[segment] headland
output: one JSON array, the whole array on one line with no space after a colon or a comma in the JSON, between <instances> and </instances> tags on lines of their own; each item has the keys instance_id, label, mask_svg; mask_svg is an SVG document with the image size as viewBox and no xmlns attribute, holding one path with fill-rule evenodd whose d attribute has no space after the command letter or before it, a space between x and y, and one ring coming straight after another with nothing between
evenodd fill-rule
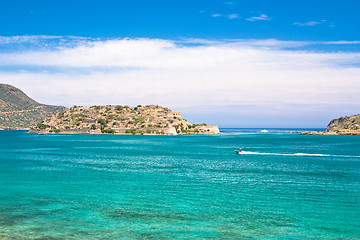
<instances>
[{"instance_id":1,"label":"headland","mask_svg":"<svg viewBox=\"0 0 360 240\"><path fill-rule=\"evenodd\" d=\"M299 134L310 135L360 135L360 114L356 114L358 115L346 116L331 120L327 127L327 129L323 132L319 131L299 132L298 131Z\"/></svg>"}]
</instances>

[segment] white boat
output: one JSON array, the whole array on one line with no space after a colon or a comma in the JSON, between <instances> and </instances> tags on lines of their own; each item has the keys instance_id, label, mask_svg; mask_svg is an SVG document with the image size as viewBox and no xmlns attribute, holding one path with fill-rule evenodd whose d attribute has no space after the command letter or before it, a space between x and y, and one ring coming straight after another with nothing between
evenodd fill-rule
<instances>
[{"instance_id":1,"label":"white boat","mask_svg":"<svg viewBox=\"0 0 360 240\"><path fill-rule=\"evenodd\" d=\"M264 129L260 131L262 132L260 133L268 133L268 130Z\"/></svg>"}]
</instances>

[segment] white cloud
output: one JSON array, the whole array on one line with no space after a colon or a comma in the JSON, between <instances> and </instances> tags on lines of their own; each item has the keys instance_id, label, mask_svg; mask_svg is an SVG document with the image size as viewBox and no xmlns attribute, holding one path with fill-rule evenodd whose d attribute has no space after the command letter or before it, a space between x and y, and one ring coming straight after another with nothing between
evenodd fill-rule
<instances>
[{"instance_id":1,"label":"white cloud","mask_svg":"<svg viewBox=\"0 0 360 240\"><path fill-rule=\"evenodd\" d=\"M230 20L235 19L241 18L239 14L235 13L231 14L225 14L227 15L219 14L212 14L211 16L215 18L224 17L230 19Z\"/></svg>"},{"instance_id":2,"label":"white cloud","mask_svg":"<svg viewBox=\"0 0 360 240\"><path fill-rule=\"evenodd\" d=\"M296 51L284 50L283 47L307 45L307 42L289 42L272 39L266 40L246 40L208 41L196 39L181 42L161 39L119 39L92 42L58 50L34 50L12 53L0 53L0 65L3 70L0 75L3 83L13 84L28 93L32 97L44 103L72 105L115 104L160 104L176 109L191 109L195 112L205 109L214 114L229 109L227 114L245 111L244 105L253 107L246 107L247 114L259 115L264 114L297 114L311 110L311 112L322 111L323 106L343 104L350 106L360 102L360 91L355 86L359 85L360 68L347 66L360 61L360 53L354 52L343 53L331 52ZM21 71L4 70L15 66L21 66ZM194 46L192 42L201 43ZM38 71L39 68L48 72Z\"/></svg>"},{"instance_id":3,"label":"white cloud","mask_svg":"<svg viewBox=\"0 0 360 240\"><path fill-rule=\"evenodd\" d=\"M0 44L20 43L27 42L35 42L40 40L53 39L58 39L63 37L57 36L38 35L35 36L10 36L6 37L4 36L0 36Z\"/></svg>"},{"instance_id":4,"label":"white cloud","mask_svg":"<svg viewBox=\"0 0 360 240\"><path fill-rule=\"evenodd\" d=\"M314 26L319 25L325 22L326 22L326 20L323 20L319 21L311 21L303 23L298 22L294 23L294 25L301 26Z\"/></svg>"},{"instance_id":5,"label":"white cloud","mask_svg":"<svg viewBox=\"0 0 360 240\"><path fill-rule=\"evenodd\" d=\"M227 15L228 19L235 19L240 18L239 14L231 14Z\"/></svg>"},{"instance_id":6,"label":"white cloud","mask_svg":"<svg viewBox=\"0 0 360 240\"><path fill-rule=\"evenodd\" d=\"M245 19L248 21L253 21L262 20L267 20L265 21L270 20L272 19L265 14L261 14L260 16L256 16Z\"/></svg>"}]
</instances>

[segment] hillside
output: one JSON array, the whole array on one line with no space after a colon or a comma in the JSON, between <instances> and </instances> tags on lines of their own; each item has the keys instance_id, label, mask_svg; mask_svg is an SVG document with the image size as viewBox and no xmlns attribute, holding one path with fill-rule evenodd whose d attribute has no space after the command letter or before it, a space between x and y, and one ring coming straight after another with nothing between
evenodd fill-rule
<instances>
[{"instance_id":1,"label":"hillside","mask_svg":"<svg viewBox=\"0 0 360 240\"><path fill-rule=\"evenodd\" d=\"M75 106L69 109L66 109L59 113L48 118L29 132L48 133L62 133L85 134L100 134L104 133L127 134L169 134L173 135L180 134L218 134L219 130L217 126L207 126L203 124L198 125L189 123L188 121L182 118L180 112L175 112L167 108L157 105L151 105L143 106L139 105L135 107L116 105L118 106L110 105L106 106L93 106L89 107Z\"/></svg>"},{"instance_id":2,"label":"hillside","mask_svg":"<svg viewBox=\"0 0 360 240\"><path fill-rule=\"evenodd\" d=\"M360 135L360 114L357 114L357 115L342 117L335 119L331 120L326 129L325 132L319 131L302 132L298 132L299 134L312 135Z\"/></svg>"},{"instance_id":3,"label":"hillside","mask_svg":"<svg viewBox=\"0 0 360 240\"><path fill-rule=\"evenodd\" d=\"M359 114L351 116L341 117L337 119L333 119L328 125L326 130L325 133L333 134L346 135L360 135L360 114Z\"/></svg>"},{"instance_id":4,"label":"hillside","mask_svg":"<svg viewBox=\"0 0 360 240\"><path fill-rule=\"evenodd\" d=\"M58 106L53 106L41 104L28 97L26 94L19 89L13 86L5 84L0 84L0 129L27 129L33 127L46 118L54 114L59 112L64 109L64 107Z\"/></svg>"}]
</instances>

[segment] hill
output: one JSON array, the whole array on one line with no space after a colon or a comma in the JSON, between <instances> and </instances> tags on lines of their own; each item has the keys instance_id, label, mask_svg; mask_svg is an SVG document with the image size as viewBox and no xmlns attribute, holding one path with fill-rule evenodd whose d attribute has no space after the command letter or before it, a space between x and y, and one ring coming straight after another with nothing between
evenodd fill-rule
<instances>
[{"instance_id":1,"label":"hill","mask_svg":"<svg viewBox=\"0 0 360 240\"><path fill-rule=\"evenodd\" d=\"M325 132L318 131L302 132L298 132L299 134L312 135L360 135L360 114L356 114L358 115L346 116L331 120L326 129Z\"/></svg>"},{"instance_id":2,"label":"hill","mask_svg":"<svg viewBox=\"0 0 360 240\"><path fill-rule=\"evenodd\" d=\"M50 116L63 110L65 108L61 106L53 106L41 104L30 98L23 92L19 89L13 86L5 84L0 84L0 129L28 129L35 126L46 118Z\"/></svg>"},{"instance_id":3,"label":"hill","mask_svg":"<svg viewBox=\"0 0 360 240\"><path fill-rule=\"evenodd\" d=\"M349 135L360 135L360 114L357 114L357 115L342 117L335 119L334 119L329 123L325 132L326 133L330 134Z\"/></svg>"},{"instance_id":4,"label":"hill","mask_svg":"<svg viewBox=\"0 0 360 240\"><path fill-rule=\"evenodd\" d=\"M48 118L29 132L37 133L61 133L84 134L100 134L104 133L127 134L169 134L173 135L180 134L218 134L219 130L217 126L208 126L205 124L192 124L182 118L180 112L175 112L165 107L157 105L149 105L143 106L139 105L135 107L116 105L109 105L105 106L94 106L88 107L76 106L65 110Z\"/></svg>"}]
</instances>

